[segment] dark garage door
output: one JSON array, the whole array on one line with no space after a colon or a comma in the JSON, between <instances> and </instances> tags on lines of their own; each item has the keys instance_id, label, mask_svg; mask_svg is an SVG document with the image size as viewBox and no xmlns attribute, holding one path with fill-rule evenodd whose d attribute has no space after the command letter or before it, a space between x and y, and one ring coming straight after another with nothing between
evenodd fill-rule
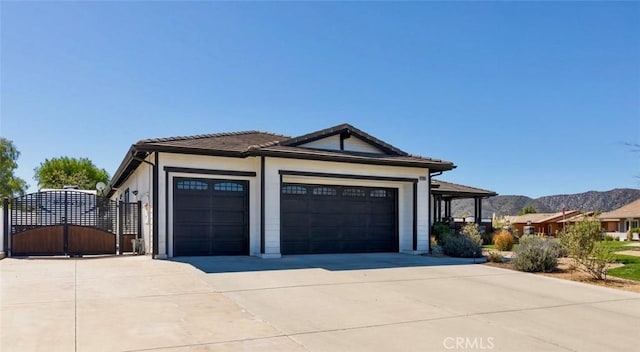
<instances>
[{"instance_id":1,"label":"dark garage door","mask_svg":"<svg viewBox=\"0 0 640 352\"><path fill-rule=\"evenodd\" d=\"M340 253L379 252L393 252L398 251L396 208L397 189L341 186L290 184L283 184L281 191L281 254Z\"/></svg>"},{"instance_id":2,"label":"dark garage door","mask_svg":"<svg viewBox=\"0 0 640 352\"><path fill-rule=\"evenodd\" d=\"M193 178L174 178L173 195L174 199L173 216L174 236L174 256L242 255L249 255L248 216L248 181L203 179Z\"/></svg>"}]
</instances>

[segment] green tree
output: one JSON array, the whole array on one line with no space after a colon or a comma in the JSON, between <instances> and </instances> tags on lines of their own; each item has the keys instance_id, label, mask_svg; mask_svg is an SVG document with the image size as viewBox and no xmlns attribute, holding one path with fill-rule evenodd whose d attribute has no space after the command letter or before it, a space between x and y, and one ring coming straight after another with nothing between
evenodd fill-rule
<instances>
[{"instance_id":1,"label":"green tree","mask_svg":"<svg viewBox=\"0 0 640 352\"><path fill-rule=\"evenodd\" d=\"M518 215L533 214L537 213L537 211L533 206L529 205L530 206L525 206L518 214Z\"/></svg>"},{"instance_id":2,"label":"green tree","mask_svg":"<svg viewBox=\"0 0 640 352\"><path fill-rule=\"evenodd\" d=\"M95 189L96 183L101 182L108 183L109 176L106 170L97 167L87 158L60 157L60 158L45 159L38 167L34 169L35 173L34 179L41 188L52 188L59 189L66 185L71 185L78 186L82 189Z\"/></svg>"},{"instance_id":3,"label":"green tree","mask_svg":"<svg viewBox=\"0 0 640 352\"><path fill-rule=\"evenodd\" d=\"M17 160L20 155L20 153L15 146L12 141L5 138L0 137L0 197L13 197L17 195L22 195L28 187L26 181L14 175L14 171L18 167Z\"/></svg>"}]
</instances>

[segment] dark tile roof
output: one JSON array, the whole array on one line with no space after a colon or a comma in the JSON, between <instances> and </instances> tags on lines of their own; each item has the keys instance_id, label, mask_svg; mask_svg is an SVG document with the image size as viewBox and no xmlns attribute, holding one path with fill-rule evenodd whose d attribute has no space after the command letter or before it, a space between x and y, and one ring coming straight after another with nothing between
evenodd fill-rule
<instances>
[{"instance_id":1,"label":"dark tile roof","mask_svg":"<svg viewBox=\"0 0 640 352\"><path fill-rule=\"evenodd\" d=\"M137 146L145 146L163 148L179 148L226 151L231 152L246 152L252 146L279 142L290 138L291 137L271 133L256 131L243 131L238 132L211 134L188 136L165 138L145 139L136 143Z\"/></svg>"},{"instance_id":2,"label":"dark tile roof","mask_svg":"<svg viewBox=\"0 0 640 352\"><path fill-rule=\"evenodd\" d=\"M434 179L433 178L431 182L432 186L432 193L443 196L453 198L481 197L489 197L498 195L495 192L488 190L467 186L439 180Z\"/></svg>"},{"instance_id":3,"label":"dark tile roof","mask_svg":"<svg viewBox=\"0 0 640 352\"><path fill-rule=\"evenodd\" d=\"M118 187L137 167L141 163L141 159L151 152L167 152L191 154L229 156L233 157L266 156L347 162L369 164L420 167L427 167L434 171L444 171L454 169L455 165L448 161L418 156L410 155L397 148L374 137L348 124L343 124L326 129L294 138L279 134L257 131L249 131L147 139L141 140L132 146L114 176L111 186ZM315 149L298 147L299 145L340 133L355 135L382 150L386 154L361 153L348 151Z\"/></svg>"},{"instance_id":4,"label":"dark tile roof","mask_svg":"<svg viewBox=\"0 0 640 352\"><path fill-rule=\"evenodd\" d=\"M342 124L324 130L293 138L279 134L257 131L248 131L162 138L145 139L137 142L133 147L138 150L151 151L182 152L186 153L201 154L247 156L252 155L265 155L319 159L341 159L342 161L381 164L430 167L434 170L449 170L455 167L452 162L408 154L393 146L377 139L348 124ZM315 149L298 147L298 145L347 131L387 152L387 154L380 154L333 150Z\"/></svg>"}]
</instances>

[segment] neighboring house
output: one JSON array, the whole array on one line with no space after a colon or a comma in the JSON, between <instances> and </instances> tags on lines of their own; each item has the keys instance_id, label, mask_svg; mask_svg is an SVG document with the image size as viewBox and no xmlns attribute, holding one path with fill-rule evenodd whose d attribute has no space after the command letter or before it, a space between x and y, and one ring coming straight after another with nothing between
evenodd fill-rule
<instances>
[{"instance_id":1,"label":"neighboring house","mask_svg":"<svg viewBox=\"0 0 640 352\"><path fill-rule=\"evenodd\" d=\"M555 236L563 227L566 220L573 218L581 213L577 210L573 210L571 211L553 213L535 213L513 216L506 216L505 218L509 223L511 227L517 230L519 235L521 236L526 233L524 227L531 228L535 234L542 234L550 236Z\"/></svg>"},{"instance_id":2,"label":"neighboring house","mask_svg":"<svg viewBox=\"0 0 640 352\"><path fill-rule=\"evenodd\" d=\"M603 228L609 233L613 233L616 237L620 234L626 234L631 228L640 228L640 199L619 208L611 211L602 213L599 217Z\"/></svg>"},{"instance_id":3,"label":"neighboring house","mask_svg":"<svg viewBox=\"0 0 640 352\"><path fill-rule=\"evenodd\" d=\"M283 254L378 252L399 252L422 253L429 251L429 234L433 211L430 199L432 176L455 168L452 162L409 154L348 124L343 124L294 138L276 134L253 131L141 140L132 146L113 177L108 194L114 200L129 197L129 201L142 201L143 229L147 251L160 258L193 255L252 255L264 257L278 257Z\"/></svg>"}]
</instances>

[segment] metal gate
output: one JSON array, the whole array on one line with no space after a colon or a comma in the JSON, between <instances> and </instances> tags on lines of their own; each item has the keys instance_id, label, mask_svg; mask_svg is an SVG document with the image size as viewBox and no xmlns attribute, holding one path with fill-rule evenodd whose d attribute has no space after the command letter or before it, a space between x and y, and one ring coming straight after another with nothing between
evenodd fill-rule
<instances>
[{"instance_id":1,"label":"metal gate","mask_svg":"<svg viewBox=\"0 0 640 352\"><path fill-rule=\"evenodd\" d=\"M33 193L8 200L5 198L4 211L5 234L8 234L5 242L10 256L38 255L81 255L116 254L117 243L123 244L123 235L121 229L134 221L138 226L139 204L129 203L121 208L117 202L96 195L92 193L75 190L63 190ZM137 227L135 231L127 231L137 236L139 232ZM118 211L125 207L128 211ZM125 248L121 245L120 253Z\"/></svg>"}]
</instances>

